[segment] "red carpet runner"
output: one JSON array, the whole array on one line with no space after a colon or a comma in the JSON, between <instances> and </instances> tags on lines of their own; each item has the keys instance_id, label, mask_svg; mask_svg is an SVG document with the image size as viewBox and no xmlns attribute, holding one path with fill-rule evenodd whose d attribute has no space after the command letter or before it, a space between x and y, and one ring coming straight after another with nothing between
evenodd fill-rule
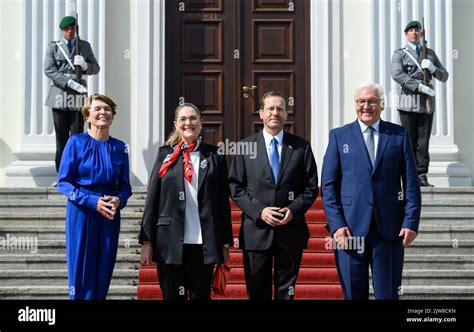
<instances>
[{"instance_id":1,"label":"red carpet runner","mask_svg":"<svg viewBox=\"0 0 474 332\"><path fill-rule=\"evenodd\" d=\"M310 210L306 213L306 218L309 228L311 237L308 244L308 248L304 252L301 267L297 281L295 299L340 299L343 297L337 274L333 251L325 249L325 242L324 238L329 234L324 227L326 222L321 200L318 198L315 202ZM246 293L242 260L242 254L240 250L232 248L230 265L232 269L227 287L225 296L213 296L213 298L238 299L246 299ZM139 271L139 283L137 289L137 299L161 299L162 295L157 280L156 266L141 267ZM232 219L234 236L237 237L240 224L240 210L232 202Z\"/></svg>"}]
</instances>

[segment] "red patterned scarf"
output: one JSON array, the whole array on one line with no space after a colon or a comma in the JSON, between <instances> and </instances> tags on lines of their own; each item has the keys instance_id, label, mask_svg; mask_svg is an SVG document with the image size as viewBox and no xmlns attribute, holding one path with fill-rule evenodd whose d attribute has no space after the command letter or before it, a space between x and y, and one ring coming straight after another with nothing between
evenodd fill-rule
<instances>
[{"instance_id":1,"label":"red patterned scarf","mask_svg":"<svg viewBox=\"0 0 474 332\"><path fill-rule=\"evenodd\" d=\"M189 146L182 140L174 147L172 152L166 156L159 171L159 178L163 177L166 173L171 165L176 162L182 152L184 153L183 160L183 165L184 177L191 185L192 181L193 167L190 161L190 153L198 150L201 143L202 137L199 137L196 141L189 145Z\"/></svg>"}]
</instances>

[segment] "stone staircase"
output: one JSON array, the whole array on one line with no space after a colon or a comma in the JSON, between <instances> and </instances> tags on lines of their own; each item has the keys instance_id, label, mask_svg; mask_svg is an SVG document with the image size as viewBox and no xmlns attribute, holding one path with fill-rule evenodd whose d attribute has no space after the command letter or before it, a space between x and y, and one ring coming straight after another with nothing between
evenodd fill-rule
<instances>
[{"instance_id":1,"label":"stone staircase","mask_svg":"<svg viewBox=\"0 0 474 332\"><path fill-rule=\"evenodd\" d=\"M0 188L0 299L67 299L67 276L65 256L64 218L66 201L54 188ZM422 188L423 196L422 218L419 236L412 246L406 250L402 294L402 299L474 299L474 188ZM122 223L118 256L108 299L136 299L139 262L138 230L146 193L145 188L132 188L134 193L122 215Z\"/></svg>"}]
</instances>

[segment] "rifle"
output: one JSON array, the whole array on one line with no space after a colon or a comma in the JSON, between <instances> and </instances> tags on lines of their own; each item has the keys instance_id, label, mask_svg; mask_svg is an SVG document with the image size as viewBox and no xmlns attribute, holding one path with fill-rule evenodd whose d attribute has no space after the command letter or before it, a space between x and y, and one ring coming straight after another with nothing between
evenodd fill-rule
<instances>
[{"instance_id":1,"label":"rifle","mask_svg":"<svg viewBox=\"0 0 474 332\"><path fill-rule=\"evenodd\" d=\"M78 17L78 13L76 12L76 36L76 40L75 55L80 55L80 41L79 32ZM76 65L75 68L75 78L76 82L81 83L82 74L82 70L80 65Z\"/></svg>"},{"instance_id":2,"label":"rifle","mask_svg":"<svg viewBox=\"0 0 474 332\"><path fill-rule=\"evenodd\" d=\"M429 58L428 57L428 50L427 43L428 43L425 37L425 33L424 16L422 19L422 25L421 38L422 38L420 42L422 47L421 56L421 60ZM431 75L430 71L427 69L423 69L422 73L423 75L423 79L422 81L424 85L429 86L430 83L432 78ZM430 100L431 96L425 95L425 108L427 112L427 113L431 113L431 105Z\"/></svg>"}]
</instances>

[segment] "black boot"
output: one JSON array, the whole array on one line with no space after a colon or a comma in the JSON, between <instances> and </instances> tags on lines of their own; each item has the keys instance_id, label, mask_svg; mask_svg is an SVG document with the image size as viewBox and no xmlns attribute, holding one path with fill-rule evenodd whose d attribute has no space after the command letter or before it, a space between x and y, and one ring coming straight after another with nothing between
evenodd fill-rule
<instances>
[{"instance_id":1,"label":"black boot","mask_svg":"<svg viewBox=\"0 0 474 332\"><path fill-rule=\"evenodd\" d=\"M418 177L420 186L423 187L435 187L432 185L428 182L426 174L420 174Z\"/></svg>"}]
</instances>

